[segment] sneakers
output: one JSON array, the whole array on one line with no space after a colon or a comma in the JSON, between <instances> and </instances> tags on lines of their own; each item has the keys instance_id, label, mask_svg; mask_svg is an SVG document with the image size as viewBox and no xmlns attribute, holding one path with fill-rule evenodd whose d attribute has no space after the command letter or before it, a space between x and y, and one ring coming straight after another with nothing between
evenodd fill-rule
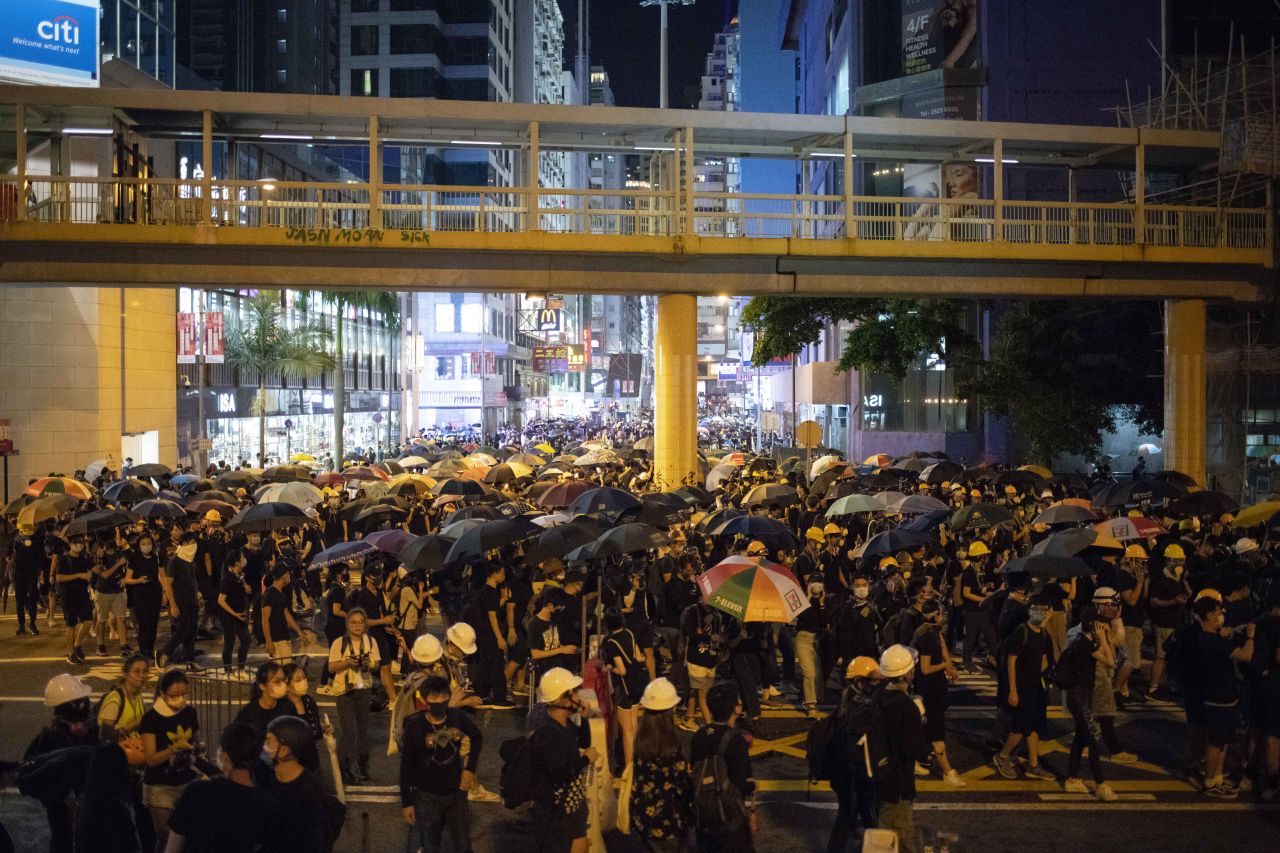
<instances>
[{"instance_id":1,"label":"sneakers","mask_svg":"<svg viewBox=\"0 0 1280 853\"><path fill-rule=\"evenodd\" d=\"M931 771L928 766L924 765L919 762L915 762L914 767L914 773L916 777L925 777L929 776Z\"/></svg>"},{"instance_id":2,"label":"sneakers","mask_svg":"<svg viewBox=\"0 0 1280 853\"><path fill-rule=\"evenodd\" d=\"M512 710L517 706L505 699L494 699L485 701L477 707L484 710Z\"/></svg>"},{"instance_id":3,"label":"sneakers","mask_svg":"<svg viewBox=\"0 0 1280 853\"><path fill-rule=\"evenodd\" d=\"M821 717L815 706L806 706L806 715L807 719L814 720L820 719Z\"/></svg>"},{"instance_id":4,"label":"sneakers","mask_svg":"<svg viewBox=\"0 0 1280 853\"><path fill-rule=\"evenodd\" d=\"M1081 778L1068 778L1064 783L1064 792L1072 794L1089 794L1089 789Z\"/></svg>"},{"instance_id":5,"label":"sneakers","mask_svg":"<svg viewBox=\"0 0 1280 853\"><path fill-rule=\"evenodd\" d=\"M993 757L993 764L1001 776L1007 779L1016 779L1018 775L1017 770L1011 757L998 752Z\"/></svg>"},{"instance_id":6,"label":"sneakers","mask_svg":"<svg viewBox=\"0 0 1280 853\"><path fill-rule=\"evenodd\" d=\"M494 792L488 790L481 784L477 781L473 788L468 793L467 798L469 802L492 803L497 803L501 802L501 796Z\"/></svg>"},{"instance_id":7,"label":"sneakers","mask_svg":"<svg viewBox=\"0 0 1280 853\"><path fill-rule=\"evenodd\" d=\"M1095 793L1096 798L1103 802L1115 802L1119 800L1118 796L1112 788L1106 783L1102 783L1097 786Z\"/></svg>"},{"instance_id":8,"label":"sneakers","mask_svg":"<svg viewBox=\"0 0 1280 853\"><path fill-rule=\"evenodd\" d=\"M1143 697L1145 702L1156 705L1166 705L1173 704L1171 700L1158 694L1156 691L1149 692Z\"/></svg>"},{"instance_id":9,"label":"sneakers","mask_svg":"<svg viewBox=\"0 0 1280 853\"><path fill-rule=\"evenodd\" d=\"M126 644L120 647L120 655L125 658L130 657L133 653L133 648Z\"/></svg>"},{"instance_id":10,"label":"sneakers","mask_svg":"<svg viewBox=\"0 0 1280 853\"><path fill-rule=\"evenodd\" d=\"M330 696L338 695L334 685L332 684L325 684L317 687L316 691L319 695Z\"/></svg>"},{"instance_id":11,"label":"sneakers","mask_svg":"<svg viewBox=\"0 0 1280 853\"><path fill-rule=\"evenodd\" d=\"M763 692L763 698L768 699L782 697L782 692L770 684Z\"/></svg>"},{"instance_id":12,"label":"sneakers","mask_svg":"<svg viewBox=\"0 0 1280 853\"><path fill-rule=\"evenodd\" d=\"M34 620L30 626L30 633L34 636L39 636L41 632L39 630Z\"/></svg>"},{"instance_id":13,"label":"sneakers","mask_svg":"<svg viewBox=\"0 0 1280 853\"><path fill-rule=\"evenodd\" d=\"M1229 800L1236 799L1238 795L1237 791L1224 783L1220 783L1212 787L1207 787L1203 789L1202 793L1206 796L1217 799Z\"/></svg>"},{"instance_id":14,"label":"sneakers","mask_svg":"<svg viewBox=\"0 0 1280 853\"><path fill-rule=\"evenodd\" d=\"M689 732L696 732L699 730L697 724L687 717L681 717L676 720L676 726L680 729Z\"/></svg>"},{"instance_id":15,"label":"sneakers","mask_svg":"<svg viewBox=\"0 0 1280 853\"><path fill-rule=\"evenodd\" d=\"M953 768L943 775L943 781L947 784L959 788L966 787L967 783L962 779L959 776L956 770Z\"/></svg>"},{"instance_id":16,"label":"sneakers","mask_svg":"<svg viewBox=\"0 0 1280 853\"><path fill-rule=\"evenodd\" d=\"M1125 751L1120 751L1109 756L1109 760L1114 763L1121 764L1132 764L1136 763L1138 759L1136 755Z\"/></svg>"},{"instance_id":17,"label":"sneakers","mask_svg":"<svg viewBox=\"0 0 1280 853\"><path fill-rule=\"evenodd\" d=\"M1056 775L1041 766L1029 767L1024 771L1026 778L1045 781L1057 781Z\"/></svg>"},{"instance_id":18,"label":"sneakers","mask_svg":"<svg viewBox=\"0 0 1280 853\"><path fill-rule=\"evenodd\" d=\"M109 654L108 650L105 644L99 643L97 646L96 654L100 657L107 657Z\"/></svg>"},{"instance_id":19,"label":"sneakers","mask_svg":"<svg viewBox=\"0 0 1280 853\"><path fill-rule=\"evenodd\" d=\"M73 654L77 660L77 663L82 664L87 664L87 659L82 647L78 646L74 649Z\"/></svg>"},{"instance_id":20,"label":"sneakers","mask_svg":"<svg viewBox=\"0 0 1280 853\"><path fill-rule=\"evenodd\" d=\"M16 632L16 636L23 636L27 634L27 631L25 627L20 625Z\"/></svg>"}]
</instances>

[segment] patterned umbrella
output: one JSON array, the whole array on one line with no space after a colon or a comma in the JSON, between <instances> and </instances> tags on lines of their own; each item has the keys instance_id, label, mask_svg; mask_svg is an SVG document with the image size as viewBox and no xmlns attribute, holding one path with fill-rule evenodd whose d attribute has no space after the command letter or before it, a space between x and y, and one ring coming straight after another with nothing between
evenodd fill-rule
<instances>
[{"instance_id":1,"label":"patterned umbrella","mask_svg":"<svg viewBox=\"0 0 1280 853\"><path fill-rule=\"evenodd\" d=\"M28 504L21 507L17 513L17 524L22 525L34 525L56 517L76 507L80 503L77 499L69 495L61 494L54 494L32 501Z\"/></svg>"},{"instance_id":2,"label":"patterned umbrella","mask_svg":"<svg viewBox=\"0 0 1280 853\"><path fill-rule=\"evenodd\" d=\"M94 490L88 484L66 477L45 477L37 480L24 490L24 494L34 497L40 497L57 494L65 494L81 500L89 500L93 495Z\"/></svg>"},{"instance_id":3,"label":"patterned umbrella","mask_svg":"<svg viewBox=\"0 0 1280 853\"><path fill-rule=\"evenodd\" d=\"M729 557L698 577L697 581L703 601L743 622L772 622L787 623L809 607L809 603L798 581L784 566L759 558Z\"/></svg>"},{"instance_id":4,"label":"patterned umbrella","mask_svg":"<svg viewBox=\"0 0 1280 853\"><path fill-rule=\"evenodd\" d=\"M281 502L291 504L303 509L321 504L324 500L324 496L320 489L310 483L296 482L276 482L262 487L256 495L256 501L260 503Z\"/></svg>"},{"instance_id":5,"label":"patterned umbrella","mask_svg":"<svg viewBox=\"0 0 1280 853\"><path fill-rule=\"evenodd\" d=\"M1160 523L1148 518L1139 516L1108 519L1095 525L1094 529L1100 534L1106 534L1120 541L1142 539L1162 535L1168 532Z\"/></svg>"}]
</instances>

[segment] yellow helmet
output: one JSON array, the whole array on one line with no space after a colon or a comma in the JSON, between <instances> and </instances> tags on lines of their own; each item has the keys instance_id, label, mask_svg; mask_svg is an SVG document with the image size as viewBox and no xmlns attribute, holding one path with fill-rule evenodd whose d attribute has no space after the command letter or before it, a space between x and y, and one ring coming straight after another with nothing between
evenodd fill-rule
<instances>
[{"instance_id":1,"label":"yellow helmet","mask_svg":"<svg viewBox=\"0 0 1280 853\"><path fill-rule=\"evenodd\" d=\"M1223 602L1223 597L1220 591L1212 588L1206 588L1201 590L1196 594L1195 599L1197 601L1204 598L1209 598L1221 603Z\"/></svg>"},{"instance_id":2,"label":"yellow helmet","mask_svg":"<svg viewBox=\"0 0 1280 853\"><path fill-rule=\"evenodd\" d=\"M840 527L832 522L825 525L822 532L826 536L839 535L843 535L845 531Z\"/></svg>"},{"instance_id":3,"label":"yellow helmet","mask_svg":"<svg viewBox=\"0 0 1280 853\"><path fill-rule=\"evenodd\" d=\"M892 556L885 556L880 561L878 565L879 569L884 569L888 567L897 568L899 565L898 561Z\"/></svg>"},{"instance_id":4,"label":"yellow helmet","mask_svg":"<svg viewBox=\"0 0 1280 853\"><path fill-rule=\"evenodd\" d=\"M981 491L975 488L970 491L970 497L980 498L982 495Z\"/></svg>"},{"instance_id":5,"label":"yellow helmet","mask_svg":"<svg viewBox=\"0 0 1280 853\"><path fill-rule=\"evenodd\" d=\"M203 515L203 520L207 522L221 522L221 516L217 510L211 509Z\"/></svg>"},{"instance_id":6,"label":"yellow helmet","mask_svg":"<svg viewBox=\"0 0 1280 853\"><path fill-rule=\"evenodd\" d=\"M766 545L762 542L757 540L752 540L746 548L746 554L749 556L762 555L766 554L768 550Z\"/></svg>"},{"instance_id":7,"label":"yellow helmet","mask_svg":"<svg viewBox=\"0 0 1280 853\"><path fill-rule=\"evenodd\" d=\"M968 547L967 554L968 558L972 558L989 555L991 553L989 548L982 540L973 541Z\"/></svg>"},{"instance_id":8,"label":"yellow helmet","mask_svg":"<svg viewBox=\"0 0 1280 853\"><path fill-rule=\"evenodd\" d=\"M848 665L845 672L845 679L848 681L858 678L876 677L879 671L879 664L875 659L865 656L860 656L854 658Z\"/></svg>"},{"instance_id":9,"label":"yellow helmet","mask_svg":"<svg viewBox=\"0 0 1280 853\"><path fill-rule=\"evenodd\" d=\"M1185 559L1186 555L1180 544L1170 544L1163 550L1163 557L1167 559Z\"/></svg>"},{"instance_id":10,"label":"yellow helmet","mask_svg":"<svg viewBox=\"0 0 1280 853\"><path fill-rule=\"evenodd\" d=\"M1007 494L1017 494L1017 488L1011 484L1006 484L1003 491Z\"/></svg>"},{"instance_id":11,"label":"yellow helmet","mask_svg":"<svg viewBox=\"0 0 1280 853\"><path fill-rule=\"evenodd\" d=\"M930 487L928 483L921 482L918 487L919 491L927 491Z\"/></svg>"},{"instance_id":12,"label":"yellow helmet","mask_svg":"<svg viewBox=\"0 0 1280 853\"><path fill-rule=\"evenodd\" d=\"M825 542L825 537L821 528L815 526L810 528L806 531L805 538L820 543Z\"/></svg>"},{"instance_id":13,"label":"yellow helmet","mask_svg":"<svg viewBox=\"0 0 1280 853\"><path fill-rule=\"evenodd\" d=\"M1139 559L1144 560L1148 559L1148 555L1145 549L1141 545L1133 544L1126 547L1124 554L1124 559Z\"/></svg>"},{"instance_id":14,"label":"yellow helmet","mask_svg":"<svg viewBox=\"0 0 1280 853\"><path fill-rule=\"evenodd\" d=\"M1138 518L1143 517L1142 511L1138 509L1132 509L1128 511L1127 516L1130 518Z\"/></svg>"}]
</instances>

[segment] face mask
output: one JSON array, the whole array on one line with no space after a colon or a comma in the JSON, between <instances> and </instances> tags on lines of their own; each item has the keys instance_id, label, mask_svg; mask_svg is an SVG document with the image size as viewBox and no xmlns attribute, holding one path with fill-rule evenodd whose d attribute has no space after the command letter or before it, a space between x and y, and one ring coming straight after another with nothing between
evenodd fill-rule
<instances>
[{"instance_id":1,"label":"face mask","mask_svg":"<svg viewBox=\"0 0 1280 853\"><path fill-rule=\"evenodd\" d=\"M1031 625L1040 626L1045 622L1048 616L1048 611L1041 608L1034 608L1029 611L1029 621Z\"/></svg>"},{"instance_id":2,"label":"face mask","mask_svg":"<svg viewBox=\"0 0 1280 853\"><path fill-rule=\"evenodd\" d=\"M293 690L299 695L306 695L309 691L309 681L306 679L300 679L293 682Z\"/></svg>"},{"instance_id":3,"label":"face mask","mask_svg":"<svg viewBox=\"0 0 1280 853\"><path fill-rule=\"evenodd\" d=\"M265 763L274 767L278 762L277 757L279 754L279 749L274 753L264 748L260 755L260 759Z\"/></svg>"},{"instance_id":4,"label":"face mask","mask_svg":"<svg viewBox=\"0 0 1280 853\"><path fill-rule=\"evenodd\" d=\"M284 697L287 693L287 684L283 683L273 683L268 685L267 689L267 693L270 698L278 700Z\"/></svg>"},{"instance_id":5,"label":"face mask","mask_svg":"<svg viewBox=\"0 0 1280 853\"><path fill-rule=\"evenodd\" d=\"M1166 567L1166 573L1172 578L1176 580L1181 578L1185 568L1181 565L1170 565Z\"/></svg>"},{"instance_id":6,"label":"face mask","mask_svg":"<svg viewBox=\"0 0 1280 853\"><path fill-rule=\"evenodd\" d=\"M176 556L181 560L188 562L194 559L197 549L196 544L180 545L176 550Z\"/></svg>"},{"instance_id":7,"label":"face mask","mask_svg":"<svg viewBox=\"0 0 1280 853\"><path fill-rule=\"evenodd\" d=\"M153 546L149 545L141 545L140 548L141 553L145 555L149 555L153 550Z\"/></svg>"},{"instance_id":8,"label":"face mask","mask_svg":"<svg viewBox=\"0 0 1280 853\"><path fill-rule=\"evenodd\" d=\"M184 696L173 698L165 697L164 700L171 710L176 711L174 712L181 711L186 705L186 697Z\"/></svg>"},{"instance_id":9,"label":"face mask","mask_svg":"<svg viewBox=\"0 0 1280 853\"><path fill-rule=\"evenodd\" d=\"M854 597L859 600L865 600L869 595L869 587L863 586L855 586L853 590Z\"/></svg>"},{"instance_id":10,"label":"face mask","mask_svg":"<svg viewBox=\"0 0 1280 853\"><path fill-rule=\"evenodd\" d=\"M430 715L435 718L442 718L447 715L448 701L442 701L440 702L431 702L427 703L427 710Z\"/></svg>"}]
</instances>

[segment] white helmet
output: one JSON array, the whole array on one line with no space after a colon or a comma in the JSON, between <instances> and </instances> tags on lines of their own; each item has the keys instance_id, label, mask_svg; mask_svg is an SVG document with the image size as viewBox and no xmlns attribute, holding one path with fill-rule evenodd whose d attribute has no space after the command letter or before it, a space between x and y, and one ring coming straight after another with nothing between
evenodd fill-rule
<instances>
[{"instance_id":1,"label":"white helmet","mask_svg":"<svg viewBox=\"0 0 1280 853\"><path fill-rule=\"evenodd\" d=\"M551 702L568 692L582 685L583 679L574 675L566 669L561 667L556 667L551 669L542 676L539 685L539 697L542 702L547 703Z\"/></svg>"},{"instance_id":2,"label":"white helmet","mask_svg":"<svg viewBox=\"0 0 1280 853\"><path fill-rule=\"evenodd\" d=\"M907 675L915 666L915 657L905 645L896 644L885 649L880 658L879 665L879 671L882 676L890 678L895 678Z\"/></svg>"},{"instance_id":3,"label":"white helmet","mask_svg":"<svg viewBox=\"0 0 1280 853\"><path fill-rule=\"evenodd\" d=\"M646 687L639 703L645 710L657 712L666 711L676 706L679 702L679 697L675 687L669 680L664 677L653 679Z\"/></svg>"},{"instance_id":4,"label":"white helmet","mask_svg":"<svg viewBox=\"0 0 1280 853\"><path fill-rule=\"evenodd\" d=\"M463 622L457 622L446 631L446 637L466 655L474 654L477 650L475 630L468 624Z\"/></svg>"},{"instance_id":5,"label":"white helmet","mask_svg":"<svg viewBox=\"0 0 1280 853\"><path fill-rule=\"evenodd\" d=\"M411 652L412 660L421 665L432 665L442 657L443 647L439 640L433 635L428 633L420 636L414 642Z\"/></svg>"},{"instance_id":6,"label":"white helmet","mask_svg":"<svg viewBox=\"0 0 1280 853\"><path fill-rule=\"evenodd\" d=\"M88 698L91 694L91 688L79 678L73 675L65 673L57 675L50 679L46 686L44 694L44 703L47 707L54 708L66 703Z\"/></svg>"}]
</instances>

